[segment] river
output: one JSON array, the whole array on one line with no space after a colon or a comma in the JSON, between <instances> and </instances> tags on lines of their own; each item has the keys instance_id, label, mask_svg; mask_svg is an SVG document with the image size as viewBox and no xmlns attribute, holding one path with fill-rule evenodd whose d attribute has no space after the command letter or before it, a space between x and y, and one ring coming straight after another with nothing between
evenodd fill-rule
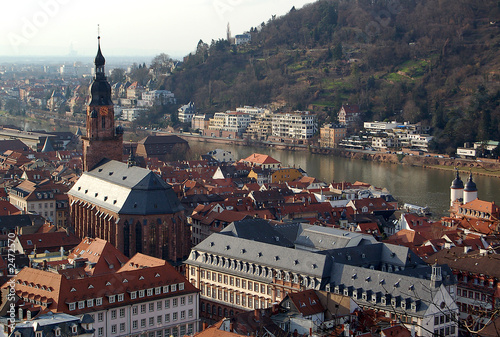
<instances>
[{"instance_id":1,"label":"river","mask_svg":"<svg viewBox=\"0 0 500 337\"><path fill-rule=\"evenodd\" d=\"M450 203L450 186L455 173L450 171L439 170L408 166L350 159L339 157L314 154L304 151L290 151L248 146L240 146L228 144L216 144L189 140L192 153L203 154L216 148L220 148L232 152L237 159L245 158L253 153L260 153L269 155L278 160L285 166L293 166L304 169L308 175L326 182L359 181L365 182L377 187L387 188L400 204L409 203L421 206L428 206L433 214L434 219L448 214ZM500 178L475 175L473 178L478 190L478 198L485 201L500 201ZM462 173L461 177L465 184L468 177Z\"/></svg>"}]
</instances>

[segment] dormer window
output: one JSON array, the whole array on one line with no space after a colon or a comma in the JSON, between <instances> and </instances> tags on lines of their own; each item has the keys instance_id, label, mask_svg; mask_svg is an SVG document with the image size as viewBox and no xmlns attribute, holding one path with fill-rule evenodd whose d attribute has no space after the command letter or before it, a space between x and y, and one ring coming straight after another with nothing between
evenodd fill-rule
<instances>
[{"instance_id":1,"label":"dormer window","mask_svg":"<svg viewBox=\"0 0 500 337\"><path fill-rule=\"evenodd\" d=\"M184 289L184 283L179 283L178 286L179 291L185 290Z\"/></svg>"},{"instance_id":2,"label":"dormer window","mask_svg":"<svg viewBox=\"0 0 500 337\"><path fill-rule=\"evenodd\" d=\"M176 284L172 284L171 287L171 291L173 292L177 291L177 285Z\"/></svg>"},{"instance_id":3,"label":"dormer window","mask_svg":"<svg viewBox=\"0 0 500 337\"><path fill-rule=\"evenodd\" d=\"M145 296L145 290L139 290L139 298L141 298Z\"/></svg>"},{"instance_id":4,"label":"dormer window","mask_svg":"<svg viewBox=\"0 0 500 337\"><path fill-rule=\"evenodd\" d=\"M163 293L168 293L169 291L169 286L167 285L162 287Z\"/></svg>"},{"instance_id":5,"label":"dormer window","mask_svg":"<svg viewBox=\"0 0 500 337\"><path fill-rule=\"evenodd\" d=\"M42 332L41 331L37 331L36 333L36 337L42 337ZM16 335L17 337L17 334Z\"/></svg>"},{"instance_id":6,"label":"dormer window","mask_svg":"<svg viewBox=\"0 0 500 337\"><path fill-rule=\"evenodd\" d=\"M55 332L55 336L61 336L61 329L58 327L56 327Z\"/></svg>"},{"instance_id":7,"label":"dormer window","mask_svg":"<svg viewBox=\"0 0 500 337\"><path fill-rule=\"evenodd\" d=\"M108 299L109 301L109 303L114 303L116 299L116 296L114 295L110 295Z\"/></svg>"},{"instance_id":8,"label":"dormer window","mask_svg":"<svg viewBox=\"0 0 500 337\"><path fill-rule=\"evenodd\" d=\"M73 325L72 328L72 333L75 334L77 333L77 325Z\"/></svg>"},{"instance_id":9,"label":"dormer window","mask_svg":"<svg viewBox=\"0 0 500 337\"><path fill-rule=\"evenodd\" d=\"M147 289L147 296L152 296L153 294L153 289L151 288L149 289Z\"/></svg>"},{"instance_id":10,"label":"dormer window","mask_svg":"<svg viewBox=\"0 0 500 337\"><path fill-rule=\"evenodd\" d=\"M120 302L124 300L124 294L118 294L117 297L118 302Z\"/></svg>"}]
</instances>

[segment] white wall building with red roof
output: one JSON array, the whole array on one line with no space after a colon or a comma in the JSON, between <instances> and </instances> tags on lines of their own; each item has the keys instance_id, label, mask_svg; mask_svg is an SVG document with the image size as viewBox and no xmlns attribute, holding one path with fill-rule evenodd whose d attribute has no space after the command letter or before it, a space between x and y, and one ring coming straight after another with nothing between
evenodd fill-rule
<instances>
[{"instance_id":1,"label":"white wall building with red roof","mask_svg":"<svg viewBox=\"0 0 500 337\"><path fill-rule=\"evenodd\" d=\"M191 334L198 331L198 320L199 294L197 289L182 275L166 261L138 253L129 259L104 240L86 238L69 256L68 263L43 269L24 268L15 277L16 310L18 322L32 316L30 312L62 312L75 316L89 314L94 320L95 336L137 336L145 334L150 337ZM10 288L9 283L2 285L2 290ZM3 299L4 304L10 302Z\"/></svg>"}]
</instances>

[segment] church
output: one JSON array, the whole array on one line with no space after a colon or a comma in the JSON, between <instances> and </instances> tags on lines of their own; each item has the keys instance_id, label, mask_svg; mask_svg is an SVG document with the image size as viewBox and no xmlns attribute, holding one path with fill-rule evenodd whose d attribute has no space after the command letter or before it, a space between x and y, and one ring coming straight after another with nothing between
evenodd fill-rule
<instances>
[{"instance_id":1,"label":"church","mask_svg":"<svg viewBox=\"0 0 500 337\"><path fill-rule=\"evenodd\" d=\"M83 160L84 172L68 193L70 205L70 221L76 235L81 238L90 237L104 239L112 244L127 256L132 256L138 252L167 260L175 266L181 264L191 250L190 230L183 208L171 186L152 171L135 166L132 159L127 163L122 162L123 152L123 128L114 126L114 110L111 93L111 87L106 78L104 69L105 59L102 55L98 36L98 50L95 59L95 76L90 87L90 98L86 114L86 132L82 138L83 146Z\"/></svg>"}]
</instances>

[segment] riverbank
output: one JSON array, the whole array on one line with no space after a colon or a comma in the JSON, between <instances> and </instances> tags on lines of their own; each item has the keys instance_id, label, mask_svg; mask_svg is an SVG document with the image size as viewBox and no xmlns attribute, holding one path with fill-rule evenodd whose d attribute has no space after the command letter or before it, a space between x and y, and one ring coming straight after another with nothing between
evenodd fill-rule
<instances>
[{"instance_id":1,"label":"riverbank","mask_svg":"<svg viewBox=\"0 0 500 337\"><path fill-rule=\"evenodd\" d=\"M328 156L337 156L345 158L401 165L406 165L432 169L452 171L457 169L461 172L466 173L472 172L474 174L500 178L500 162L488 159L477 161L471 159L451 158L445 158L387 153L371 151L366 151L342 149L338 148L332 149L326 149L312 148L305 145L274 143L251 141L239 139L231 139L208 137L192 134L181 133L177 135L186 140L195 140L201 142L220 144L228 144L242 146L248 146L266 148L272 148L280 150L295 151L308 151L316 154Z\"/></svg>"}]
</instances>

